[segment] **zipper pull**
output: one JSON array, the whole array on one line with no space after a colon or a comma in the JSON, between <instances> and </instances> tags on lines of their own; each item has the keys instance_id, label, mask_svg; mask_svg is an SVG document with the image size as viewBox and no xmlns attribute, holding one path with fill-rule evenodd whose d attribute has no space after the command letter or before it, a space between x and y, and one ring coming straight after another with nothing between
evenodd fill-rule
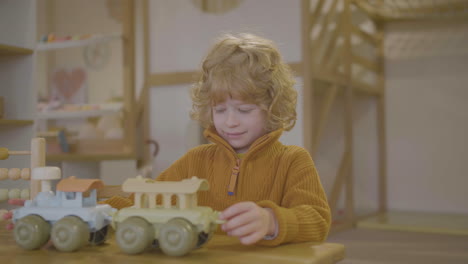
<instances>
[{"instance_id":1,"label":"zipper pull","mask_svg":"<svg viewBox=\"0 0 468 264\"><path fill-rule=\"evenodd\" d=\"M237 182L237 178L240 170L240 159L237 159L236 161L236 165L232 170L232 171L228 188L228 195L232 196L233 194L234 196L234 191L236 187Z\"/></svg>"}]
</instances>

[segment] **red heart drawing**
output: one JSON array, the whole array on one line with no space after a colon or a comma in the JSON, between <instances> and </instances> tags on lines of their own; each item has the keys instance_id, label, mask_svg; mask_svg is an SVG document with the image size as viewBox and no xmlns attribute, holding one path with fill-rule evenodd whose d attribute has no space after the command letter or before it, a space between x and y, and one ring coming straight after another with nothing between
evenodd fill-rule
<instances>
[{"instance_id":1,"label":"red heart drawing","mask_svg":"<svg viewBox=\"0 0 468 264\"><path fill-rule=\"evenodd\" d=\"M86 74L83 69L75 69L70 72L63 69L54 73L53 80L57 90L68 102L76 92L82 87L84 82L86 78Z\"/></svg>"}]
</instances>

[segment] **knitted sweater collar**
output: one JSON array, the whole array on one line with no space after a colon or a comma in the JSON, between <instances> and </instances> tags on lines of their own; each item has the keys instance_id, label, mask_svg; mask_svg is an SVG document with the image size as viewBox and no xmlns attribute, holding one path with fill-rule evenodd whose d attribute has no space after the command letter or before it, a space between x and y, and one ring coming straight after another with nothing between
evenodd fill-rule
<instances>
[{"instance_id":1,"label":"knitted sweater collar","mask_svg":"<svg viewBox=\"0 0 468 264\"><path fill-rule=\"evenodd\" d=\"M283 129L280 129L273 131L262 136L253 142L248 151L243 158L246 159L255 156L256 154L265 150L268 146L272 146L276 143L280 144L278 141L283 132ZM237 155L233 148L217 133L214 127L211 127L204 130L204 136L210 141L216 144L223 149L235 157Z\"/></svg>"}]
</instances>

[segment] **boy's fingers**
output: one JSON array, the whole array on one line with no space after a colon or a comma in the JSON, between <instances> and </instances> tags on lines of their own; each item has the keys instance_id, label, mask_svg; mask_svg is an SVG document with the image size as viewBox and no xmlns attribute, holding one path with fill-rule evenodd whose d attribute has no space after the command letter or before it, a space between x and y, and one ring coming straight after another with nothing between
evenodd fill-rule
<instances>
[{"instance_id":1,"label":"boy's fingers","mask_svg":"<svg viewBox=\"0 0 468 264\"><path fill-rule=\"evenodd\" d=\"M255 223L245 223L247 224L238 227L229 231L228 234L229 236L233 236L241 238L252 234L253 233L258 232L258 228L259 229Z\"/></svg>"},{"instance_id":2,"label":"boy's fingers","mask_svg":"<svg viewBox=\"0 0 468 264\"><path fill-rule=\"evenodd\" d=\"M220 215L220 219L222 220L226 220L231 218L249 209L248 203L242 202L233 205L224 210Z\"/></svg>"},{"instance_id":3,"label":"boy's fingers","mask_svg":"<svg viewBox=\"0 0 468 264\"><path fill-rule=\"evenodd\" d=\"M257 242L262 239L262 236L257 232L253 232L255 233L251 233L251 234L240 238L240 242L245 245L251 245Z\"/></svg>"},{"instance_id":4,"label":"boy's fingers","mask_svg":"<svg viewBox=\"0 0 468 264\"><path fill-rule=\"evenodd\" d=\"M241 213L231 218L225 223L222 226L222 230L227 232L231 230L252 222L255 220L255 216L251 214L245 213Z\"/></svg>"}]
</instances>

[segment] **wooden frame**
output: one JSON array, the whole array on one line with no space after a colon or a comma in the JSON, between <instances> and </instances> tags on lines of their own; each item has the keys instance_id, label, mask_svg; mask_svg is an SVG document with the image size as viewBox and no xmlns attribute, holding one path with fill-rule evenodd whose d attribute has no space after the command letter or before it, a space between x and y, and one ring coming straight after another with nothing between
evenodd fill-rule
<instances>
[{"instance_id":1,"label":"wooden frame","mask_svg":"<svg viewBox=\"0 0 468 264\"><path fill-rule=\"evenodd\" d=\"M343 219L333 225L332 233L334 232L353 227L360 218L370 216L386 209L386 164L384 93L383 50L382 46L383 40L382 26L377 33L372 34L360 29L358 25L354 25L351 15L351 7L355 2L351 0L339 1L335 0L326 8L325 0L317 0L314 8L310 11L310 0L303 0L303 28L309 29L303 31L303 43L310 43L303 53L303 65L311 65L308 70L303 72L303 78L311 78L312 82L320 81L328 84L325 89L317 90L312 84L310 91L315 94L323 92L323 98L320 108L316 114L304 109L304 140L305 146L312 154L316 155L330 111L338 96L343 96L344 108L343 116L344 124L344 146L339 167L329 194L329 203L333 214L338 215L338 202L340 198L344 194L344 212ZM379 211L369 213L364 216L357 214L354 199L353 188L354 184L353 169L354 146L353 139L353 98L357 93L370 96L377 101L378 118L377 122L379 154ZM353 52L351 38L356 37L374 47L379 53L377 60L371 60ZM378 82L371 84L362 80L358 75L353 75L351 65L357 65L361 67L363 72L371 72L377 75ZM309 96L304 96L304 104L309 106L315 103ZM314 29L320 33L312 40L311 33ZM317 117L316 122L311 121L315 116ZM335 26L329 29L332 22Z\"/></svg>"}]
</instances>

